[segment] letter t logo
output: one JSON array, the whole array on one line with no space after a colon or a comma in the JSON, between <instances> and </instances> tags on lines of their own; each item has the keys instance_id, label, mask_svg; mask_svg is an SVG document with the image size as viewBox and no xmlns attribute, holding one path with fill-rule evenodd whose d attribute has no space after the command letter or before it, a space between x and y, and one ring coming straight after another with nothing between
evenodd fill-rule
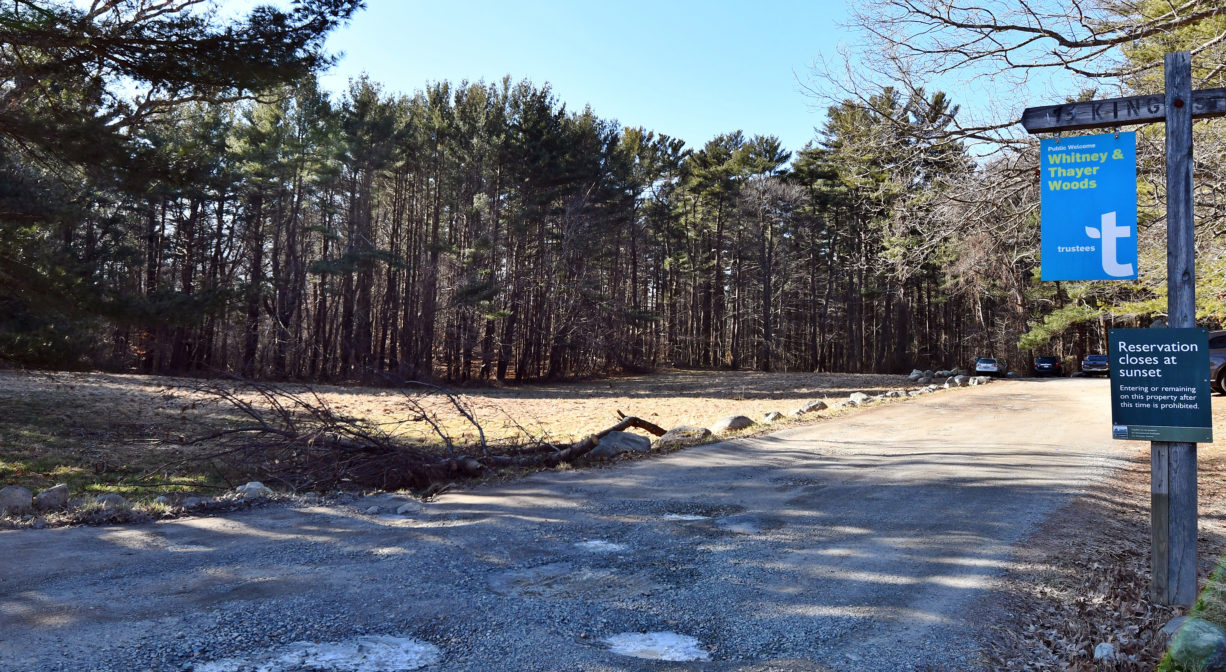
<instances>
[{"instance_id":1,"label":"letter t logo","mask_svg":"<svg viewBox=\"0 0 1226 672\"><path fill-rule=\"evenodd\" d=\"M1086 234L1091 238L1102 239L1102 266L1105 273L1113 277L1127 277L1133 275L1133 267L1132 263L1122 264L1118 262L1118 239L1130 237L1132 233L1130 227L1116 225L1116 212L1109 212L1101 215L1101 232L1093 227L1085 227Z\"/></svg>"}]
</instances>

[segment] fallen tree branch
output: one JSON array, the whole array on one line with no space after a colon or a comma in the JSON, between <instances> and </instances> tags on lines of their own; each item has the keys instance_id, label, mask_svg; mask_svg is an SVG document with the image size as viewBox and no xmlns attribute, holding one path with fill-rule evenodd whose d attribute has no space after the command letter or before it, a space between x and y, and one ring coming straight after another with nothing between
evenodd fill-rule
<instances>
[{"instance_id":1,"label":"fallen tree branch","mask_svg":"<svg viewBox=\"0 0 1226 672\"><path fill-rule=\"evenodd\" d=\"M271 385L237 379L232 388L216 384L197 388L228 403L252 422L183 441L189 445L217 441L219 449L206 456L213 459L225 458L228 465L256 477L284 482L295 489L329 489L346 485L394 490L405 489L421 490L459 479L487 476L497 469L547 468L581 460L612 432L637 428L659 437L665 430L651 422L617 411L618 423L567 445L538 440L527 446L506 446L502 453L491 451L476 416L464 401L435 385L407 380L406 384L440 394L480 433L477 456L460 452L440 421L418 398L404 395L410 413L395 426L410 422L424 422L441 441L447 455L439 456L370 421L337 413L314 389L303 395ZM258 400L243 399L243 389L258 395Z\"/></svg>"}]
</instances>

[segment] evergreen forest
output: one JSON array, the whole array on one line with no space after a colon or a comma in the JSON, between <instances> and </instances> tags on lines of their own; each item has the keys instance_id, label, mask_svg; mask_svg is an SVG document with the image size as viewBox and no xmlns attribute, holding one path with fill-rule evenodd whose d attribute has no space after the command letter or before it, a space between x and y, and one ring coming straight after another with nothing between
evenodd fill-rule
<instances>
[{"instance_id":1,"label":"evergreen forest","mask_svg":"<svg viewBox=\"0 0 1226 672\"><path fill-rule=\"evenodd\" d=\"M1103 351L1106 327L1145 325L1165 312L1161 126L1140 128L1141 279L1127 282L1040 283L1037 139L1000 134L1015 118L990 127L968 125L961 113L963 91L920 84L922 62L897 61L887 80L855 84L814 118L814 138L802 148L732 129L714 138L674 138L647 128L630 128L557 98L546 81L434 81L413 92L392 91L361 77L339 96L322 90L316 78L329 61L322 38L362 7L354 0L310 0L284 11L262 8L236 24L218 20L192 2L17 2L0 9L0 361L9 365L323 381L375 381L385 376L446 381L533 381L681 367L785 371L904 372L913 368L967 366L975 356L1000 356L1019 370L1035 355L1077 356ZM1162 52L1193 48L1197 89L1222 85L1222 10L1143 33L1166 15L1160 3L1133 3L1110 14L1117 41L1101 87L1068 92L1071 99L1106 95L1108 82L1125 95L1160 91ZM1198 230L1201 320L1216 327L1225 315L1220 210L1225 206L1226 124L1197 123ZM883 15L915 19L924 2L881 2ZM1064 59L1090 73L1095 62Z\"/></svg>"}]
</instances>

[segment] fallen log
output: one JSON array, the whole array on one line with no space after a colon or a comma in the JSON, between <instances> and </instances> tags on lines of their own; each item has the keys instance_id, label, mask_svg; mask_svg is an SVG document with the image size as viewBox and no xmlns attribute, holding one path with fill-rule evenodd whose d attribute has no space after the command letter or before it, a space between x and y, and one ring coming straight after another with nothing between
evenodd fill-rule
<instances>
[{"instance_id":1,"label":"fallen log","mask_svg":"<svg viewBox=\"0 0 1226 672\"><path fill-rule=\"evenodd\" d=\"M467 448L482 451L476 455L463 454L435 420L426 416L421 403L411 404L412 421L425 420L446 443L447 455L438 455L420 445L411 444L385 431L380 425L334 411L321 397L308 388L309 394L297 394L269 385L241 380L260 397L261 405L240 396L240 390L216 384L202 388L239 409L250 422L241 426L224 429L184 443L220 442L219 449L203 459L223 459L245 472L302 489L327 489L347 485L388 489L423 489L454 481L489 476L497 469L540 469L580 460L599 445L601 439L612 433L635 428L660 437L667 431L652 422L617 411L618 423L567 445L538 440L529 446L507 447L499 453L490 450L481 431L481 445ZM470 422L477 423L465 405L448 393L448 397Z\"/></svg>"},{"instance_id":2,"label":"fallen log","mask_svg":"<svg viewBox=\"0 0 1226 672\"><path fill-rule=\"evenodd\" d=\"M552 467L565 462L571 462L580 458L597 447L600 439L615 431L624 431L630 428L642 429L656 436L661 436L667 432L657 425L634 416L627 416L618 411L621 420L612 426L571 444L563 444L559 446L548 444L536 447L535 452L512 455L494 455L477 458L478 462L490 468L527 467Z\"/></svg>"}]
</instances>

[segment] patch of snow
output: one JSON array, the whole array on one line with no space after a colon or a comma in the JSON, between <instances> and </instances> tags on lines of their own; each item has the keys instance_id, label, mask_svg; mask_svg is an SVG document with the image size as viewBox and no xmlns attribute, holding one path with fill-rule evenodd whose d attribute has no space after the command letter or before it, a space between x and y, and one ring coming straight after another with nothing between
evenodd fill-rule
<instances>
[{"instance_id":1,"label":"patch of snow","mask_svg":"<svg viewBox=\"0 0 1226 672\"><path fill-rule=\"evenodd\" d=\"M329 643L296 642L280 649L243 659L231 658L194 665L195 672L276 672L289 668L306 667L319 672L408 672L436 662L440 655L439 649L431 644L414 639L388 636L362 636L349 641Z\"/></svg>"},{"instance_id":2,"label":"patch of snow","mask_svg":"<svg viewBox=\"0 0 1226 672\"><path fill-rule=\"evenodd\" d=\"M575 544L587 551L598 553L605 553L622 552L629 549L628 545L601 540L590 540Z\"/></svg>"},{"instance_id":3,"label":"patch of snow","mask_svg":"<svg viewBox=\"0 0 1226 672\"><path fill-rule=\"evenodd\" d=\"M709 660L709 655L696 638L669 632L651 632L647 633L622 633L611 636L603 640L609 645L612 652L622 655L644 659L681 662L682 661Z\"/></svg>"},{"instance_id":4,"label":"patch of snow","mask_svg":"<svg viewBox=\"0 0 1226 672\"><path fill-rule=\"evenodd\" d=\"M709 516L698 515L694 514L670 514L672 513L663 515L663 519L678 521L690 521L705 520L709 519Z\"/></svg>"}]
</instances>

